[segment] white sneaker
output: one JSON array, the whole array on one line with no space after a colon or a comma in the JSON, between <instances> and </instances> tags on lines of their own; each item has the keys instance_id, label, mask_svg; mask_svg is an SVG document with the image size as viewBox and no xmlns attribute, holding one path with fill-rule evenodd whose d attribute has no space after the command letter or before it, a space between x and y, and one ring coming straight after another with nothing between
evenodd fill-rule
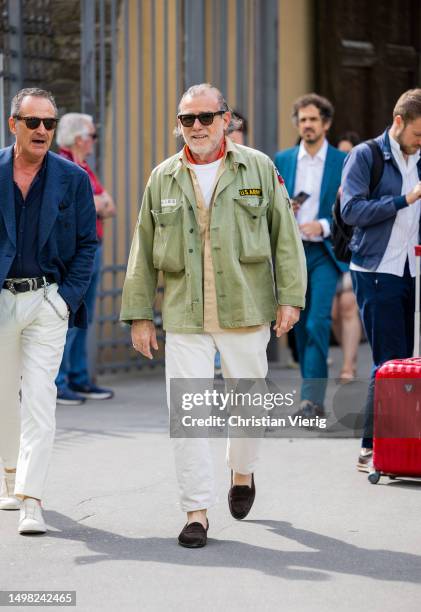
<instances>
[{"instance_id":1,"label":"white sneaker","mask_svg":"<svg viewBox=\"0 0 421 612\"><path fill-rule=\"evenodd\" d=\"M19 510L21 502L18 498L14 496L15 480L15 472L5 472L3 478L0 483L0 510Z\"/></svg>"},{"instance_id":2,"label":"white sneaker","mask_svg":"<svg viewBox=\"0 0 421 612\"><path fill-rule=\"evenodd\" d=\"M374 470L373 463L373 450L368 448L361 448L360 453L357 464L357 470L361 472L365 472L369 473Z\"/></svg>"},{"instance_id":3,"label":"white sneaker","mask_svg":"<svg viewBox=\"0 0 421 612\"><path fill-rule=\"evenodd\" d=\"M19 524L18 531L20 534L33 533L45 533L47 530L45 523L43 519L41 507L37 500L30 498L26 498L21 503Z\"/></svg>"}]
</instances>

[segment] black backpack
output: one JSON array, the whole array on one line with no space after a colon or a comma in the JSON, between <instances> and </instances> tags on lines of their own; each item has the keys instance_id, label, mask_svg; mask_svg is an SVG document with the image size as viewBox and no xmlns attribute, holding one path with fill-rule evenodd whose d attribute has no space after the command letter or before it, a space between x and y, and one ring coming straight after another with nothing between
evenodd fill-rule
<instances>
[{"instance_id":1,"label":"black backpack","mask_svg":"<svg viewBox=\"0 0 421 612\"><path fill-rule=\"evenodd\" d=\"M334 253L337 259L342 262L350 263L352 254L349 248L349 245L353 235L354 227L345 223L341 217L340 198L339 190L337 196L332 208L332 214L331 237ZM382 176L384 167L384 161L383 154L379 146L375 140L371 139L366 142L372 153L373 162L370 171L370 177L369 194L371 194L377 186Z\"/></svg>"}]
</instances>

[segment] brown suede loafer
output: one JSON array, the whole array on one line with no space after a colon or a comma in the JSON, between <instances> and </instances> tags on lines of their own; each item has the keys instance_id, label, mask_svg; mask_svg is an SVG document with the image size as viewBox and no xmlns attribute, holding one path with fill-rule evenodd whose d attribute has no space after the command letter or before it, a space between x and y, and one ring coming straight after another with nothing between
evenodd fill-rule
<instances>
[{"instance_id":1,"label":"brown suede loafer","mask_svg":"<svg viewBox=\"0 0 421 612\"><path fill-rule=\"evenodd\" d=\"M206 530L200 522L193 522L184 526L178 537L178 541L179 545L189 548L197 548L204 547L207 543L207 533L209 526L209 522L207 519L207 525Z\"/></svg>"},{"instance_id":2,"label":"brown suede loafer","mask_svg":"<svg viewBox=\"0 0 421 612\"><path fill-rule=\"evenodd\" d=\"M255 497L255 493L254 474L252 474L252 478L251 487L246 485L233 485L233 473L231 470L231 487L228 493L228 503L231 514L235 519L241 520L247 516L253 504Z\"/></svg>"}]
</instances>

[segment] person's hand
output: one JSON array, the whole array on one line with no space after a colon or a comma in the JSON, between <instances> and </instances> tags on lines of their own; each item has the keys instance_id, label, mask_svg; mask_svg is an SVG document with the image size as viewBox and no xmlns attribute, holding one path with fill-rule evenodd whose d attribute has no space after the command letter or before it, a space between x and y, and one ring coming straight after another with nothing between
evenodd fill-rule
<instances>
[{"instance_id":1,"label":"person's hand","mask_svg":"<svg viewBox=\"0 0 421 612\"><path fill-rule=\"evenodd\" d=\"M295 307L287 305L282 305L277 307L277 316L276 321L273 328L276 332L276 336L279 337L291 330L295 324L299 321L300 315L300 308Z\"/></svg>"},{"instance_id":2,"label":"person's hand","mask_svg":"<svg viewBox=\"0 0 421 612\"><path fill-rule=\"evenodd\" d=\"M158 350L158 346L155 327L152 321L148 320L133 320L131 327L131 336L133 347L134 349L150 359L154 359L150 349Z\"/></svg>"},{"instance_id":3,"label":"person's hand","mask_svg":"<svg viewBox=\"0 0 421 612\"><path fill-rule=\"evenodd\" d=\"M295 215L297 214L300 208L301 204L294 199L292 197L291 202L292 208Z\"/></svg>"},{"instance_id":4,"label":"person's hand","mask_svg":"<svg viewBox=\"0 0 421 612\"><path fill-rule=\"evenodd\" d=\"M409 205L410 205L414 204L417 200L421 198L421 181L419 181L411 191L407 194L406 195L406 200L408 204Z\"/></svg>"},{"instance_id":5,"label":"person's hand","mask_svg":"<svg viewBox=\"0 0 421 612\"><path fill-rule=\"evenodd\" d=\"M103 195L102 193L104 200L104 206L102 212L102 217L105 218L114 217L116 214L116 209L115 204L110 194L105 190L104 189Z\"/></svg>"},{"instance_id":6,"label":"person's hand","mask_svg":"<svg viewBox=\"0 0 421 612\"><path fill-rule=\"evenodd\" d=\"M314 237L323 236L323 227L319 221L312 221L310 222L304 223L299 226L300 231L306 236L310 238Z\"/></svg>"},{"instance_id":7,"label":"person's hand","mask_svg":"<svg viewBox=\"0 0 421 612\"><path fill-rule=\"evenodd\" d=\"M95 204L96 212L99 217L103 219L115 216L116 212L115 205L110 195L104 189L104 192L98 195L94 195L94 200Z\"/></svg>"},{"instance_id":8,"label":"person's hand","mask_svg":"<svg viewBox=\"0 0 421 612\"><path fill-rule=\"evenodd\" d=\"M106 204L106 200L103 195L104 194L100 194L98 195L94 195L94 200L96 212L98 216L102 216L103 211L105 210Z\"/></svg>"}]
</instances>

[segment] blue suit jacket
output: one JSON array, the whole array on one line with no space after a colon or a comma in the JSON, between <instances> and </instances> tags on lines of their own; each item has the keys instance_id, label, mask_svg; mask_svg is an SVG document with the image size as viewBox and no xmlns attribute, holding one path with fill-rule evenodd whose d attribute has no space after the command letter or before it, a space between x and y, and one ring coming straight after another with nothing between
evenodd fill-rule
<instances>
[{"instance_id":1,"label":"blue suit jacket","mask_svg":"<svg viewBox=\"0 0 421 612\"><path fill-rule=\"evenodd\" d=\"M96 233L96 216L91 185L87 173L78 166L48 151L47 168L38 227L33 230L38 232L38 263L45 274L53 275L59 286L59 292L70 308L69 326L87 327L86 309L83 299L89 285L97 242ZM0 288L6 278L16 254L16 229L12 156L13 146L0 150Z\"/></svg>"},{"instance_id":2,"label":"blue suit jacket","mask_svg":"<svg viewBox=\"0 0 421 612\"><path fill-rule=\"evenodd\" d=\"M316 218L326 218L331 224L332 216L332 207L335 201L341 180L341 175L343 164L346 154L332 146L328 145L321 187L319 210ZM294 194L294 190L299 146L294 147L277 153L275 157L275 165L285 181L287 189L292 198ZM330 255L341 272L347 271L348 266L337 260L334 255L330 238L326 238L323 243Z\"/></svg>"}]
</instances>

